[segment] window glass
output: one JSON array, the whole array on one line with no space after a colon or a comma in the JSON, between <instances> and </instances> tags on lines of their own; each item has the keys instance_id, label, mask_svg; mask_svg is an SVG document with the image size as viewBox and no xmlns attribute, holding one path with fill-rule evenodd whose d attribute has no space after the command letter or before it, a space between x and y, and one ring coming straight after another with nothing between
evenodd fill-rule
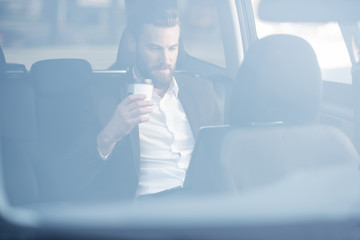
<instances>
[{"instance_id":1,"label":"window glass","mask_svg":"<svg viewBox=\"0 0 360 240\"><path fill-rule=\"evenodd\" d=\"M225 58L222 39L221 36L220 26L218 18L217 11L214 1L204 0L183 0L179 2L179 8L181 12L182 24L182 36L185 50L192 56L219 66L225 67Z\"/></svg>"},{"instance_id":2,"label":"window glass","mask_svg":"<svg viewBox=\"0 0 360 240\"><path fill-rule=\"evenodd\" d=\"M55 1L29 0L16 0L8 1L0 0L0 42L8 62L25 64L28 70L35 61L52 58L83 58L89 61L94 69L107 69L115 62L119 40L126 23L125 8L125 0L59 0ZM216 8L213 1L203 0L179 0L178 3L182 19L182 35L185 49L190 55L205 61L225 67L225 58Z\"/></svg>"},{"instance_id":3,"label":"window glass","mask_svg":"<svg viewBox=\"0 0 360 240\"><path fill-rule=\"evenodd\" d=\"M66 0L56 1L28 0L14 0L8 1L0 0L0 44L4 51L7 62L12 62L25 64L28 70L32 63L39 60L53 58L83 58L89 61L94 69L105 69L115 62L118 45L120 37L125 25L125 7L124 0Z\"/></svg>"},{"instance_id":4,"label":"window glass","mask_svg":"<svg viewBox=\"0 0 360 240\"><path fill-rule=\"evenodd\" d=\"M346 83L351 83L351 62L346 47L345 43L342 37L340 29L337 23L272 23L263 21L258 18L257 13L258 0L252 0L258 37L261 38L273 34L288 34L301 37L308 41L314 49L318 59L319 64L321 68L323 80L328 81Z\"/></svg>"}]
</instances>

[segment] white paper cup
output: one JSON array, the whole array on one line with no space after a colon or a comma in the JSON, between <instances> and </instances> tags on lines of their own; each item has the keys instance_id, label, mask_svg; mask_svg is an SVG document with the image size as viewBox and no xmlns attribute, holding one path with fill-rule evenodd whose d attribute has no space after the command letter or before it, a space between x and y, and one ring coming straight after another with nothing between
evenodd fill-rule
<instances>
[{"instance_id":1,"label":"white paper cup","mask_svg":"<svg viewBox=\"0 0 360 240\"><path fill-rule=\"evenodd\" d=\"M134 83L132 84L128 84L127 89L128 94L142 94L146 95L146 99L144 100L151 100L152 98L153 86L152 84L140 83Z\"/></svg>"},{"instance_id":2,"label":"white paper cup","mask_svg":"<svg viewBox=\"0 0 360 240\"><path fill-rule=\"evenodd\" d=\"M151 100L152 98L153 86L152 84L140 83L132 83L134 84L129 84L127 85L127 89L128 95L133 94L142 94L146 95L145 101L146 100ZM143 115L149 117L149 114L145 114Z\"/></svg>"}]
</instances>

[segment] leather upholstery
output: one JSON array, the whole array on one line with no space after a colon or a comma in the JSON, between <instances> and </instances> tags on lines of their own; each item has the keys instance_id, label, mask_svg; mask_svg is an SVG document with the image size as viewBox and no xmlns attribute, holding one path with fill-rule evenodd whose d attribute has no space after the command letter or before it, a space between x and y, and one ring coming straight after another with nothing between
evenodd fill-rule
<instances>
[{"instance_id":1,"label":"leather upholstery","mask_svg":"<svg viewBox=\"0 0 360 240\"><path fill-rule=\"evenodd\" d=\"M358 153L349 139L344 133L333 127L316 124L315 121L321 96L321 84L320 71L315 54L311 47L306 41L296 37L284 35L275 35L258 40L249 49L235 81L230 109L230 119L232 126L204 128L200 131L198 141L195 146L185 186L195 193L241 192L258 188L281 181L294 174L301 172L310 173L336 166L350 165L356 169L360 163Z\"/></svg>"},{"instance_id":2,"label":"leather upholstery","mask_svg":"<svg viewBox=\"0 0 360 240\"><path fill-rule=\"evenodd\" d=\"M239 70L230 103L230 120L232 125L247 125L255 123L261 123L276 122L280 121L288 124L312 122L316 117L318 111L321 94L321 74L315 53L310 45L304 40L298 37L287 35L272 35L255 42L247 51L244 61Z\"/></svg>"},{"instance_id":3,"label":"leather upholstery","mask_svg":"<svg viewBox=\"0 0 360 240\"><path fill-rule=\"evenodd\" d=\"M61 95L68 94L72 94L83 91L86 87L90 85L92 77L92 69L90 65L86 60L80 59L52 59L46 60L39 61L33 64L30 71L32 79L34 80L34 86L36 90L37 94L45 96Z\"/></svg>"},{"instance_id":4,"label":"leather upholstery","mask_svg":"<svg viewBox=\"0 0 360 240\"><path fill-rule=\"evenodd\" d=\"M38 140L39 146L36 167L39 185L40 198L44 200L60 199L75 195L71 188L76 188L76 181L72 178L80 174L74 172L77 165L87 165L81 161L89 161L87 157L81 158L80 154L89 152L81 147L86 145L86 141L93 141L95 146L96 132L95 118L90 117L89 112L91 112L91 96L92 70L90 65L87 61L80 59L52 59L37 62L32 65L30 73L34 86L36 105L37 126Z\"/></svg>"},{"instance_id":5,"label":"leather upholstery","mask_svg":"<svg viewBox=\"0 0 360 240\"><path fill-rule=\"evenodd\" d=\"M0 49L0 123L1 150L0 154L2 169L1 177L3 181L6 197L10 204L21 204L33 202L38 199L38 190L36 178L31 158L37 145L35 105L33 87L28 78L25 67L19 64L7 64L1 48ZM7 76L6 70L9 66L18 68L20 66L23 73L22 78L12 78Z\"/></svg>"}]
</instances>

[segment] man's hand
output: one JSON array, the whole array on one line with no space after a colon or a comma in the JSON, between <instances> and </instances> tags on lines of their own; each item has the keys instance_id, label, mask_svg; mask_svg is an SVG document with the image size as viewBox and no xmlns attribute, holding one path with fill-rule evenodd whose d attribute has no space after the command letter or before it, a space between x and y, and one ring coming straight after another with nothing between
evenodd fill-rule
<instances>
[{"instance_id":1,"label":"man's hand","mask_svg":"<svg viewBox=\"0 0 360 240\"><path fill-rule=\"evenodd\" d=\"M124 137L129 134L132 129L139 124L150 120L146 114L148 114L152 112L153 101L145 101L146 96L141 94L136 95L130 95L123 100L117 107L112 117L108 123L105 127L99 134L97 138L97 143L100 154L105 158L109 156L118 141L120 141Z\"/></svg>"}]
</instances>

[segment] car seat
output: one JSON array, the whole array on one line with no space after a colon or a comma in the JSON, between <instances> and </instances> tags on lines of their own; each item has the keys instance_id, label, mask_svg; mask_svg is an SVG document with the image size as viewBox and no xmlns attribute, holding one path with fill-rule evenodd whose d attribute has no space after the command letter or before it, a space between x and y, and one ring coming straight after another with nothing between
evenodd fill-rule
<instances>
[{"instance_id":1,"label":"car seat","mask_svg":"<svg viewBox=\"0 0 360 240\"><path fill-rule=\"evenodd\" d=\"M349 139L344 133L334 127L317 124L317 117L321 95L321 75L316 56L311 46L303 39L288 35L272 35L256 41L251 45L246 54L235 81L229 107L230 126L220 127L209 127L201 130L194 150L185 185L190 190L195 193L240 192L262 187L279 181L298 172L314 171L328 167L344 164L352 164L354 168L358 167L359 161L358 153Z\"/></svg>"},{"instance_id":2,"label":"car seat","mask_svg":"<svg viewBox=\"0 0 360 240\"><path fill-rule=\"evenodd\" d=\"M32 163L32 156L37 145L35 106L33 87L28 77L26 70L14 77L8 77L6 70L8 66L2 50L0 46L0 127L2 164L4 171L0 174L3 178L7 197L10 204L23 204L37 201L38 197L38 187ZM19 64L18 66L24 66Z\"/></svg>"},{"instance_id":3,"label":"car seat","mask_svg":"<svg viewBox=\"0 0 360 240\"><path fill-rule=\"evenodd\" d=\"M91 95L92 73L92 69L90 65L86 60L78 59L51 59L39 61L33 64L30 71L32 81L33 81L36 99L37 128L39 146L36 158L36 173L38 178L39 186L40 198L45 201L52 200L66 200L72 198L75 193L78 181L72 177L77 177L76 168L77 165L82 165L83 168L87 167L89 158L85 157L89 150L83 148L89 140L94 142L93 150L96 154L96 126L90 126L95 118L91 117L92 112L91 108L92 104Z\"/></svg>"}]
</instances>

